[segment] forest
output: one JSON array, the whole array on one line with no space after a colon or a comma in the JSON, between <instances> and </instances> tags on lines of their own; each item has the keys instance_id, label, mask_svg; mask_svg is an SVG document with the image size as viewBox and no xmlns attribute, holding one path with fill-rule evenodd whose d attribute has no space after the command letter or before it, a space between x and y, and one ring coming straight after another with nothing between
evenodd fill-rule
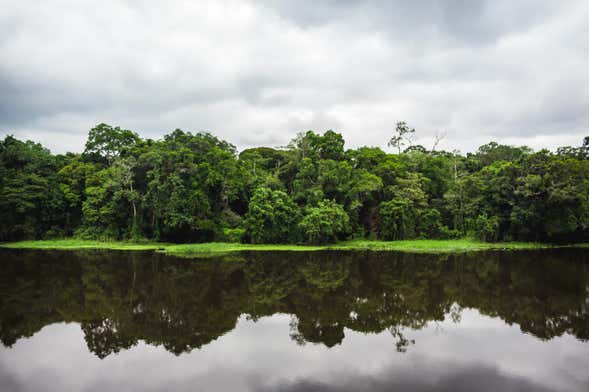
<instances>
[{"instance_id":1,"label":"forest","mask_svg":"<svg viewBox=\"0 0 589 392\"><path fill-rule=\"evenodd\" d=\"M89 239L149 240L179 243L221 242L325 244L352 238L379 239L383 240L475 238L485 241L530 241L569 243L589 241L589 136L577 146L563 146L552 151L489 143L472 153L440 151L413 144L415 130L400 121L389 142L392 153L375 146L346 149L342 135L330 130L322 134L310 131L300 133L284 148L258 147L238 151L235 146L207 132L192 133L176 129L159 140L143 139L134 131L101 123L90 130L83 153L54 154L34 141L21 141L10 135L0 141L0 241L73 237Z\"/></svg>"}]
</instances>

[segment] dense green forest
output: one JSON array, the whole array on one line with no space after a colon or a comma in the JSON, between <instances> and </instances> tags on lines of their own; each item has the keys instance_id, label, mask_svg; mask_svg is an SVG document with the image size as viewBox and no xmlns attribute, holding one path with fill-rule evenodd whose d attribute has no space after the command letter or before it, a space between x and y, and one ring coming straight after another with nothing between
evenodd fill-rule
<instances>
[{"instance_id":1,"label":"dense green forest","mask_svg":"<svg viewBox=\"0 0 589 392\"><path fill-rule=\"evenodd\" d=\"M333 131L300 133L284 148L257 147L238 152L235 146L208 133L190 133L177 129L159 140L143 139L133 131L101 124L90 130L84 153L55 155L39 144L6 136L0 143L0 241L73 236L97 239L149 239L173 242L240 241L254 243L326 243L348 238L398 239L475 237L487 241L543 241L576 242L589 240L589 136L577 147L560 147L555 152L489 143L468 154L431 150L411 143L414 130L399 122L389 143L395 153L388 153L377 147L363 147L345 150L343 136Z\"/></svg>"}]
</instances>

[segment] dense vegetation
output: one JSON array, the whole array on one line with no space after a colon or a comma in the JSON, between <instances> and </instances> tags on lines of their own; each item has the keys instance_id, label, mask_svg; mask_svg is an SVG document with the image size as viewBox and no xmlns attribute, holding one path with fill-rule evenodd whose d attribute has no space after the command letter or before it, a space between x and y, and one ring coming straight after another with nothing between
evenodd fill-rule
<instances>
[{"instance_id":1,"label":"dense vegetation","mask_svg":"<svg viewBox=\"0 0 589 392\"><path fill-rule=\"evenodd\" d=\"M250 243L328 243L347 238L398 239L475 237L487 241L545 241L576 242L589 240L589 137L578 147L562 147L554 152L489 143L466 155L455 152L429 150L411 143L414 130L399 122L390 143L396 153L388 153L375 146L345 150L343 136L330 130L320 134L310 131L300 134L285 148L258 147L238 152L234 146L208 133L193 133L176 130L159 140L143 139L135 132L101 124L91 130L83 154L54 155L37 143L6 136L0 143L0 241L74 236L91 239L148 239L172 242L240 241Z\"/></svg>"},{"instance_id":2,"label":"dense vegetation","mask_svg":"<svg viewBox=\"0 0 589 392\"><path fill-rule=\"evenodd\" d=\"M31 336L48 324L63 322L79 322L89 350L101 358L136 345L141 340L152 345L160 345L176 355L202 347L235 328L237 320L243 315L254 320L277 313L292 315L290 337L298 343L320 343L329 347L342 343L348 330L370 333L390 332L392 341L400 351L408 349L417 334L413 331L445 319L460 320L463 308L477 309L481 314L499 318L538 338L547 340L567 333L581 340L589 340L589 307L587 301L587 289L589 281L589 256L586 252L566 251L546 251L526 254L506 252L486 253L482 255L430 255L350 252L270 253L247 253L239 263L218 262L188 263L156 253L79 251L67 253L1 250L0 277L0 343L10 347L21 338Z\"/></svg>"}]
</instances>

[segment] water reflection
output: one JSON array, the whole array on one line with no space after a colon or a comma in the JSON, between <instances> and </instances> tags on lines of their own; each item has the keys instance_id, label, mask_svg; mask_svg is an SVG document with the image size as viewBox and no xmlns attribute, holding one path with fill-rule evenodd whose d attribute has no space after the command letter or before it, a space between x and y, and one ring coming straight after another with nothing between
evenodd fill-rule
<instances>
[{"instance_id":1,"label":"water reflection","mask_svg":"<svg viewBox=\"0 0 589 392\"><path fill-rule=\"evenodd\" d=\"M65 321L80 323L88 349L100 359L135 346L140 340L178 355L203 347L233 329L242 314L252 321L278 313L290 315L290 338L299 344L318 343L328 347L345 344L346 330L371 334L386 331L398 351L412 350L411 344L420 345L418 337L408 335L429 324L447 319L459 322L464 308L472 308L484 315L499 318L509 325L517 324L522 331L545 341L567 333L582 341L589 339L589 253L575 250L487 253L445 256L380 253L247 253L239 260L184 260L153 253L88 251L71 253L56 252L2 251L0 267L0 340L7 348L51 324ZM289 384L283 387L295 391L298 386Z\"/></svg>"}]
</instances>

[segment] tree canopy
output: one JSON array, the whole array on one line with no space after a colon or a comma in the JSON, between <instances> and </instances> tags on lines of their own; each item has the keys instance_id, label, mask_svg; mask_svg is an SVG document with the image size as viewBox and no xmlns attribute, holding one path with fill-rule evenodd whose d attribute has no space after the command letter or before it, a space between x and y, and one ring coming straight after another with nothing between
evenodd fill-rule
<instances>
[{"instance_id":1,"label":"tree canopy","mask_svg":"<svg viewBox=\"0 0 589 392\"><path fill-rule=\"evenodd\" d=\"M386 239L475 237L488 241L522 240L572 242L589 240L589 136L578 146L566 146L535 152L524 146L516 147L491 142L468 154L435 150L412 144L415 130L400 121L390 142L395 151L391 154L377 147L346 148L342 135L331 130L321 133L310 131L299 133L286 148L258 147L238 152L235 146L207 132L192 133L176 129L159 140L143 139L136 132L101 123L89 131L85 151L80 154L55 155L39 144L6 136L0 143L0 241L67 236L116 239L151 239L175 242L196 242L238 240L260 243L324 243L352 237Z\"/></svg>"}]
</instances>

